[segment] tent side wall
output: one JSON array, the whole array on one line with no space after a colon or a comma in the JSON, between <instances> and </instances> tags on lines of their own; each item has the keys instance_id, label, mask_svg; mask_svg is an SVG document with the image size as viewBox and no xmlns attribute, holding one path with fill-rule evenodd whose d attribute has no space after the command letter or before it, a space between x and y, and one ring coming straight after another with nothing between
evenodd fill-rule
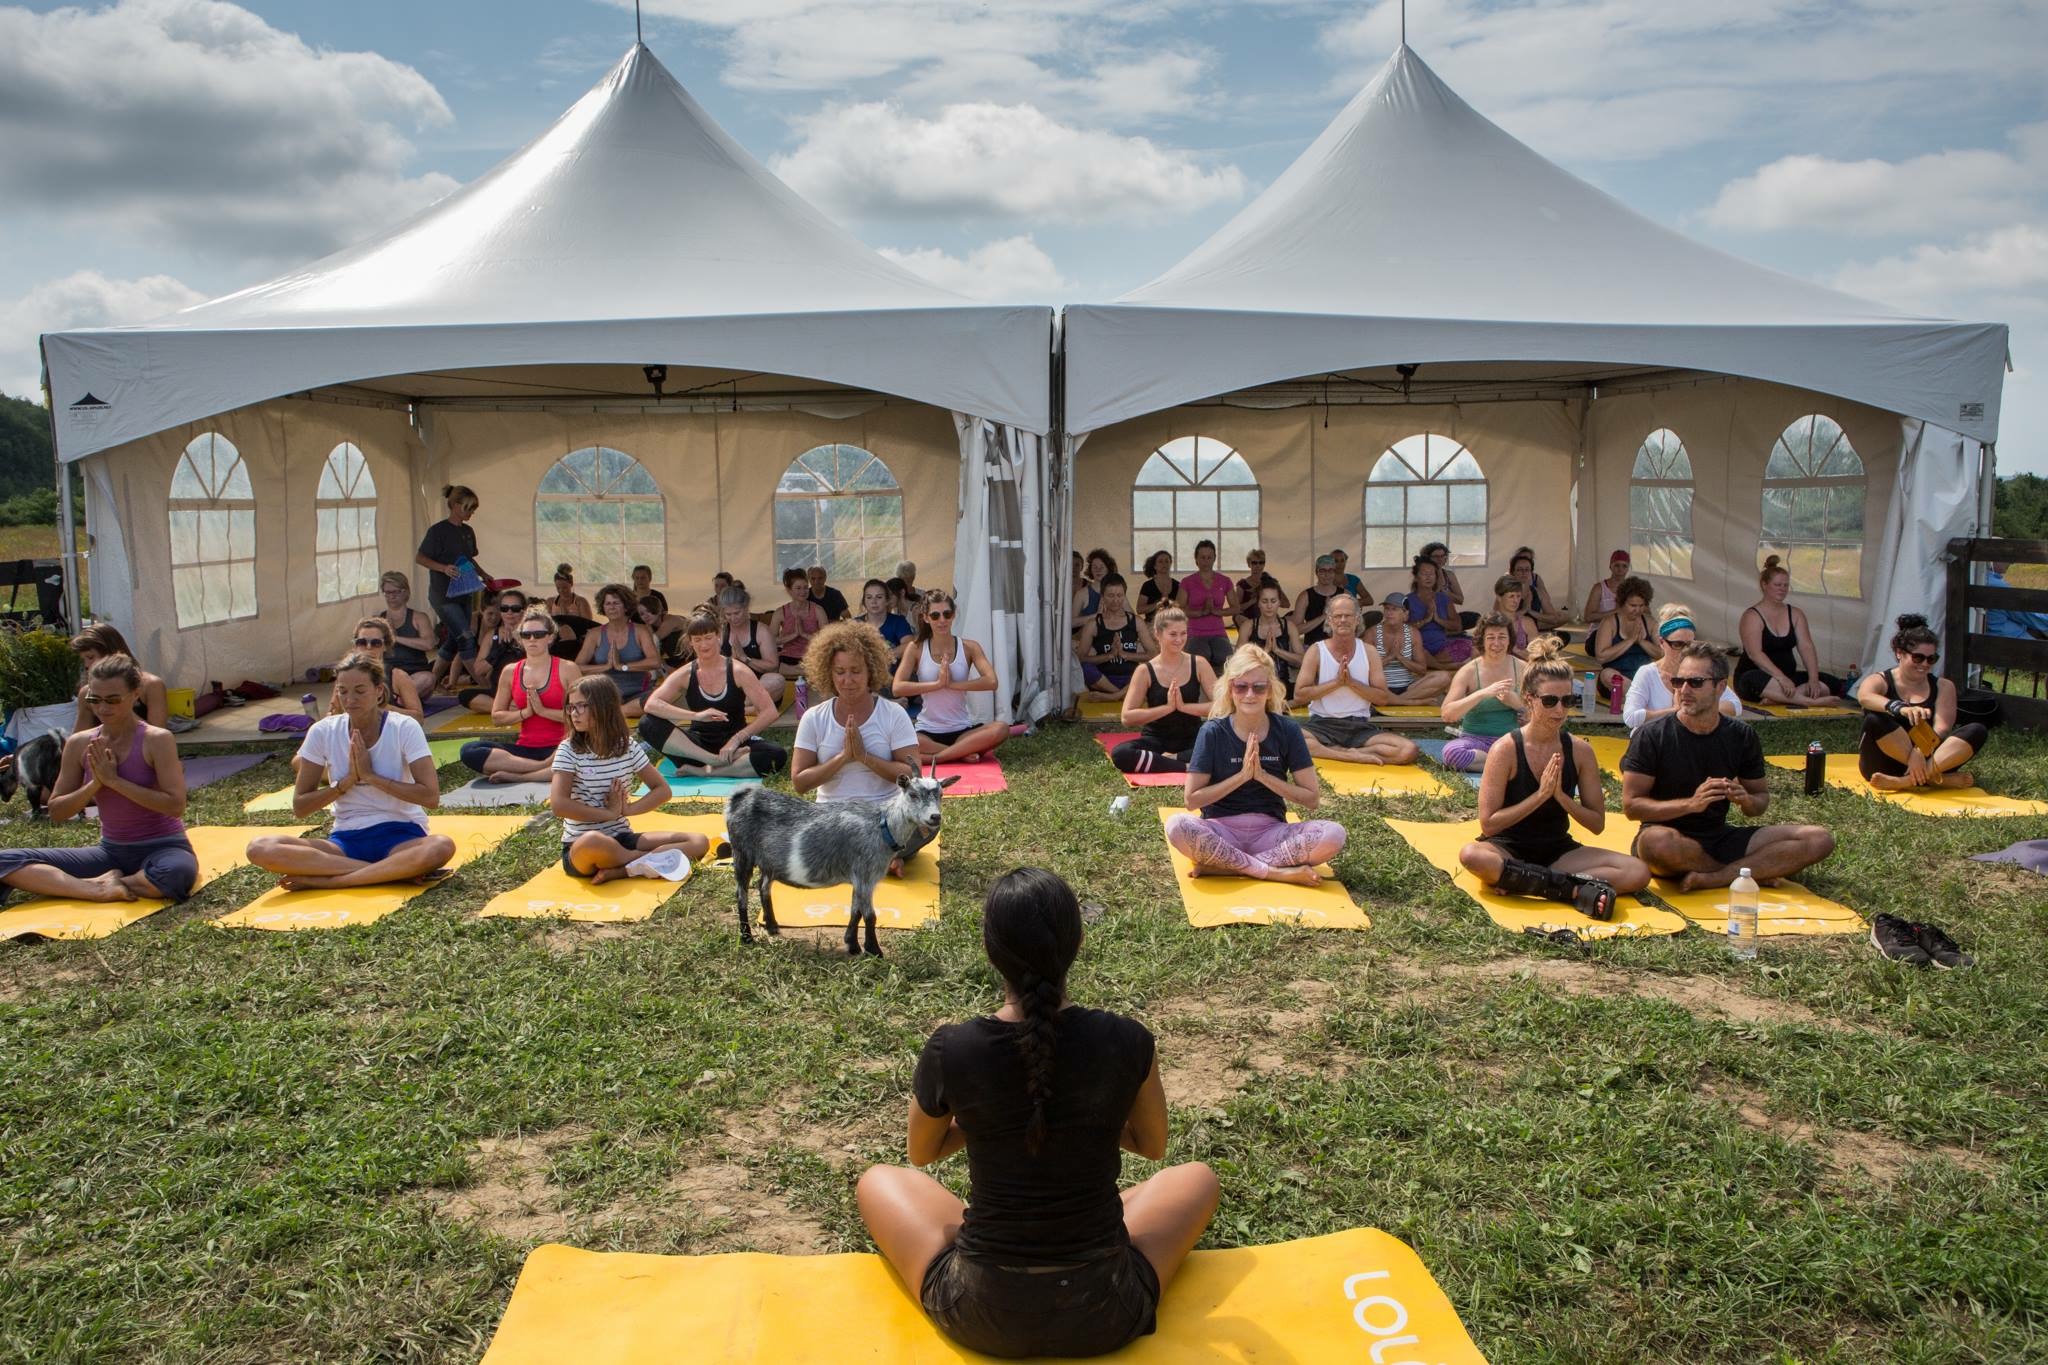
<instances>
[{"instance_id":1,"label":"tent side wall","mask_svg":"<svg viewBox=\"0 0 2048 1365\"><path fill-rule=\"evenodd\" d=\"M1756 381L1730 381L1634 393L1606 391L1589 409L1588 428L1592 491L1582 510L1592 562L1603 572L1609 551L1631 544L1631 476L1638 449L1651 432L1669 428L1685 442L1694 475L1692 574L1687 578L1636 571L1655 588L1657 605L1679 600L1689 606L1704 639L1735 643L1743 610L1756 599L1765 469L1775 443L1790 424L1810 414L1824 414L1840 424L1865 467L1859 593L1833 597L1795 584L1793 599L1806 613L1824 669L1849 677L1860 667L1872 597L1881 582L1884 533L1902 445L1901 417L1894 413L1809 391Z\"/></svg>"}]
</instances>

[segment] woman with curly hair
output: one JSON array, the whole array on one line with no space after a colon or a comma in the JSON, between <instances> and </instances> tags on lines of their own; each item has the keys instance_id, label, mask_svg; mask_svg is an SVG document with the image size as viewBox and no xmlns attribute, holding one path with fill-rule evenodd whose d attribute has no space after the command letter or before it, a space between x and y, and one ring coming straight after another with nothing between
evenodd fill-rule
<instances>
[{"instance_id":1,"label":"woman with curly hair","mask_svg":"<svg viewBox=\"0 0 2048 1365\"><path fill-rule=\"evenodd\" d=\"M1135 1020L1069 1001L1065 984L1084 935L1078 902L1067 882L1043 869L1023 867L998 879L987 895L983 923L984 949L1003 980L1004 1004L994 1015L943 1026L927 1042L914 1073L906 1155L916 1166L930 1165L963 1148L968 1151L970 1196L965 1205L934 1178L901 1166L872 1166L857 1183L858 1208L878 1247L942 1332L967 1349L1005 1357L1100 1355L1154 1331L1158 1297L1213 1216L1220 1196L1216 1174L1202 1162L1170 1166L1119 1194L1120 1149L1157 1161L1167 1151L1168 1117L1153 1036Z\"/></svg>"},{"instance_id":2,"label":"woman with curly hair","mask_svg":"<svg viewBox=\"0 0 2048 1365\"><path fill-rule=\"evenodd\" d=\"M890 678L888 650L881 634L863 621L829 623L812 636L802 664L811 702L799 722L791 763L792 784L799 794L815 790L819 801L885 802L895 793L897 778L918 773L919 738L904 708L880 694Z\"/></svg>"}]
</instances>

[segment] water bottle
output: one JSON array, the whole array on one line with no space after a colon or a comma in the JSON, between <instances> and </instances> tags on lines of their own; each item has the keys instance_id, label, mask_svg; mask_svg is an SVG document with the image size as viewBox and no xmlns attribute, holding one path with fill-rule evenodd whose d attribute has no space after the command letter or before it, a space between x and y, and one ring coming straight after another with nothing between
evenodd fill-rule
<instances>
[{"instance_id":1,"label":"water bottle","mask_svg":"<svg viewBox=\"0 0 2048 1365\"><path fill-rule=\"evenodd\" d=\"M1759 888L1749 868L1744 867L1729 888L1728 919L1729 946L1732 956L1739 960L1755 960L1757 953L1759 907Z\"/></svg>"},{"instance_id":2,"label":"water bottle","mask_svg":"<svg viewBox=\"0 0 2048 1365\"><path fill-rule=\"evenodd\" d=\"M303 713L309 721L317 721L319 717L316 704L316 697L314 693L309 692L302 695L301 701Z\"/></svg>"},{"instance_id":3,"label":"water bottle","mask_svg":"<svg viewBox=\"0 0 2048 1365\"><path fill-rule=\"evenodd\" d=\"M809 702L807 678L799 676L794 686L795 714L799 719L806 712Z\"/></svg>"},{"instance_id":4,"label":"water bottle","mask_svg":"<svg viewBox=\"0 0 2048 1365\"><path fill-rule=\"evenodd\" d=\"M1596 713L1598 694L1596 671L1587 671L1583 678L1582 705L1584 719L1592 720Z\"/></svg>"},{"instance_id":5,"label":"water bottle","mask_svg":"<svg viewBox=\"0 0 2048 1365\"><path fill-rule=\"evenodd\" d=\"M1809 796L1819 795L1823 791L1825 768L1825 747L1818 741L1812 741L1807 748L1804 775L1804 793Z\"/></svg>"},{"instance_id":6,"label":"water bottle","mask_svg":"<svg viewBox=\"0 0 2048 1365\"><path fill-rule=\"evenodd\" d=\"M1110 814L1115 817L1120 817L1125 814L1129 807L1131 801L1127 793L1116 797L1111 802L1109 808Z\"/></svg>"}]
</instances>

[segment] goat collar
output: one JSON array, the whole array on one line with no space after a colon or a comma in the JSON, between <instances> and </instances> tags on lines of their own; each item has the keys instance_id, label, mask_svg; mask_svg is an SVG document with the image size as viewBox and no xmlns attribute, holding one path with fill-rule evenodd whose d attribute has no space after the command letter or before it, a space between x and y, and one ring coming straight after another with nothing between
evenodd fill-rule
<instances>
[{"instance_id":1,"label":"goat collar","mask_svg":"<svg viewBox=\"0 0 2048 1365\"><path fill-rule=\"evenodd\" d=\"M884 839L893 854L902 852L902 845L893 833L887 814L885 812L879 823L879 827Z\"/></svg>"}]
</instances>

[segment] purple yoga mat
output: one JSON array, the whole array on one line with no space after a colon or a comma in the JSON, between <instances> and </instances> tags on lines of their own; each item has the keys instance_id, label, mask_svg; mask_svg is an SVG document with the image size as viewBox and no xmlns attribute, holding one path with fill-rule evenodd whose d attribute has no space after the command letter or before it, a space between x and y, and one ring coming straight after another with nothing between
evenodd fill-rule
<instances>
[{"instance_id":1,"label":"purple yoga mat","mask_svg":"<svg viewBox=\"0 0 2048 1365\"><path fill-rule=\"evenodd\" d=\"M444 693L438 693L425 699L422 703L423 714L430 716L458 705L458 697Z\"/></svg>"},{"instance_id":2,"label":"purple yoga mat","mask_svg":"<svg viewBox=\"0 0 2048 1365\"><path fill-rule=\"evenodd\" d=\"M2048 875L2048 838L2018 842L2001 851L1972 855L1973 859L1977 861L2014 863L2038 874Z\"/></svg>"},{"instance_id":3,"label":"purple yoga mat","mask_svg":"<svg viewBox=\"0 0 2048 1365\"><path fill-rule=\"evenodd\" d=\"M236 774L267 760L272 755L256 753L245 754L209 755L185 759L183 764L188 791Z\"/></svg>"}]
</instances>

